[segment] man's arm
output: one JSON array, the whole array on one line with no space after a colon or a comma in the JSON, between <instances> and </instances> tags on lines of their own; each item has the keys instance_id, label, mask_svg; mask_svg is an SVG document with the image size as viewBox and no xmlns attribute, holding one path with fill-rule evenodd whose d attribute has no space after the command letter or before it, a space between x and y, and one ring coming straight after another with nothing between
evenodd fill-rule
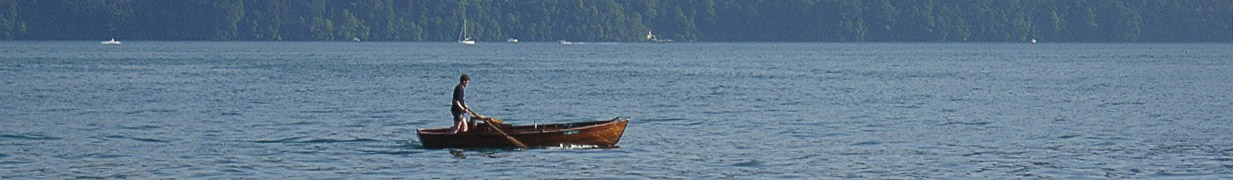
<instances>
[{"instance_id":1,"label":"man's arm","mask_svg":"<svg viewBox=\"0 0 1233 180\"><path fill-rule=\"evenodd\" d=\"M467 105L463 104L459 101L456 100L452 102L455 107L459 107L464 110L464 111L473 115L480 116L480 115L476 113L470 108Z\"/></svg>"},{"instance_id":2,"label":"man's arm","mask_svg":"<svg viewBox=\"0 0 1233 180\"><path fill-rule=\"evenodd\" d=\"M467 112L471 113L473 115L482 117L484 116L480 115L472 110L470 107L464 104L463 105L463 106L466 111Z\"/></svg>"}]
</instances>

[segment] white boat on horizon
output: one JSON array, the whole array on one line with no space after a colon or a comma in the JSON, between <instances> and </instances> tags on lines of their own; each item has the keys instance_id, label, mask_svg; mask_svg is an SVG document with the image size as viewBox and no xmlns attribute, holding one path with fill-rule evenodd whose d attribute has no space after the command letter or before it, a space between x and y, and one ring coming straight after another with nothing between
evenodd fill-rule
<instances>
[{"instance_id":1,"label":"white boat on horizon","mask_svg":"<svg viewBox=\"0 0 1233 180\"><path fill-rule=\"evenodd\" d=\"M116 41L113 37L110 41L105 41L100 43L103 45L118 45L123 44L119 41Z\"/></svg>"},{"instance_id":2,"label":"white boat on horizon","mask_svg":"<svg viewBox=\"0 0 1233 180\"><path fill-rule=\"evenodd\" d=\"M467 22L464 18L464 21L462 25L462 31L459 36L459 43L470 46L476 45L476 41L471 38L467 33Z\"/></svg>"},{"instance_id":3,"label":"white boat on horizon","mask_svg":"<svg viewBox=\"0 0 1233 180\"><path fill-rule=\"evenodd\" d=\"M520 41L516 38L510 38L506 40L507 42L512 43L517 43Z\"/></svg>"},{"instance_id":4,"label":"white boat on horizon","mask_svg":"<svg viewBox=\"0 0 1233 180\"><path fill-rule=\"evenodd\" d=\"M664 43L665 42L671 42L674 40L668 39L663 39L656 36L651 32L653 31L648 31L647 35L646 33L646 38L648 41Z\"/></svg>"}]
</instances>

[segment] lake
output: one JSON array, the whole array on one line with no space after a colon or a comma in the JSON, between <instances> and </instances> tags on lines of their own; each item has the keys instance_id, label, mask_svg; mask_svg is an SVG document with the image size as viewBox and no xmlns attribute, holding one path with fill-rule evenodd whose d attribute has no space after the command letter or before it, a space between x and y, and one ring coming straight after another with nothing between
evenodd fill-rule
<instances>
[{"instance_id":1,"label":"lake","mask_svg":"<svg viewBox=\"0 0 1233 180\"><path fill-rule=\"evenodd\" d=\"M473 47L451 42L129 42L111 47L94 41L0 41L0 179L126 178L131 179L188 178L234 179L479 178L756 179L760 178L821 179L1034 179L1139 178L1233 179L1233 44L822 43L584 43L578 44L481 42ZM632 119L617 149L546 147L525 150L469 149L456 156L447 149L425 149L419 144L415 129L450 126L450 94L461 73L472 76L466 100L477 112L517 124L573 122L628 117Z\"/></svg>"}]
</instances>

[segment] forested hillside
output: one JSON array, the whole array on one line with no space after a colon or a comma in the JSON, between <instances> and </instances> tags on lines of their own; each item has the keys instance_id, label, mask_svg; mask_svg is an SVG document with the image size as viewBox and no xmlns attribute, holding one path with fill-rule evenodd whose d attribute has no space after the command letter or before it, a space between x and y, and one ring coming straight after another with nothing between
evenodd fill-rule
<instances>
[{"instance_id":1,"label":"forested hillside","mask_svg":"<svg viewBox=\"0 0 1233 180\"><path fill-rule=\"evenodd\" d=\"M709 41L934 42L1011 42L1035 39L1053 42L1233 42L1233 0L863 0L507 0L138 0L0 0L0 40L102 40L113 38L124 40L312 40L419 41L456 41L465 18L470 32L480 41L498 41L513 37L528 41L643 41L647 32L678 41Z\"/></svg>"}]
</instances>

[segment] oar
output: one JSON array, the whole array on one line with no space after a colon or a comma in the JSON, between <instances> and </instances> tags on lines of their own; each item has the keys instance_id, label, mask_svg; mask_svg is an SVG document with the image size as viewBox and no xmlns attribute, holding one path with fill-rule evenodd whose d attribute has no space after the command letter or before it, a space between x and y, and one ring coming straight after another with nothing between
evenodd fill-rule
<instances>
[{"instance_id":1,"label":"oar","mask_svg":"<svg viewBox=\"0 0 1233 180\"><path fill-rule=\"evenodd\" d=\"M497 126L495 124L494 120L497 121L502 121L500 120L495 118L491 118L485 117L476 113L475 115L480 116L486 123L487 124L498 132L511 142L516 146L523 149L530 149L525 144L514 138L506 133Z\"/></svg>"}]
</instances>

